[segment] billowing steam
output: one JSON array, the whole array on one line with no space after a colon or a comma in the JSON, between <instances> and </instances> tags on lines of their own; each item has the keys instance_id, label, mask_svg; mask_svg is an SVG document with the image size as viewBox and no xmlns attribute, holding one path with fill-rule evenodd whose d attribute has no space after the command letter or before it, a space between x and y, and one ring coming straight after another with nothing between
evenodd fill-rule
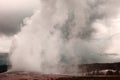
<instances>
[{"instance_id":1,"label":"billowing steam","mask_svg":"<svg viewBox=\"0 0 120 80\"><path fill-rule=\"evenodd\" d=\"M110 39L110 37L114 34L109 34L111 30L110 29L112 23L109 23L118 15L119 5L120 0L40 0L40 4L38 9L31 18L28 18L24 20L24 24L25 24L21 31L16 35L12 45L11 50L10 59L12 67L12 70L23 71L33 71L47 73L61 73L57 66L59 66L63 64L70 64L68 65L77 64L89 63L104 62L108 62L107 60L111 61L113 60L109 60L109 56L107 57L103 57L104 53L109 45Z\"/></svg>"}]
</instances>

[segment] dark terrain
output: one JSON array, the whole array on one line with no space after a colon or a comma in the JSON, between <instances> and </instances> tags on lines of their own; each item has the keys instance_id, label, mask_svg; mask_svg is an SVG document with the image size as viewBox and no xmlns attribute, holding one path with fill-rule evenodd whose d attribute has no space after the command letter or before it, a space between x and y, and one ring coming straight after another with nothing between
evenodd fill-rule
<instances>
[{"instance_id":1,"label":"dark terrain","mask_svg":"<svg viewBox=\"0 0 120 80\"><path fill-rule=\"evenodd\" d=\"M0 53L0 73L5 72L8 70L8 53Z\"/></svg>"}]
</instances>

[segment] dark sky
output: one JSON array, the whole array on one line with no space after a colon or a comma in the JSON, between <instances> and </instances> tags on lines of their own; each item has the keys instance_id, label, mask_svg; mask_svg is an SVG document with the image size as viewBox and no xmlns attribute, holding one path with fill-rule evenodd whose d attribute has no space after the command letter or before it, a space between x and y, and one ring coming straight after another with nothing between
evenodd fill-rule
<instances>
[{"instance_id":1,"label":"dark sky","mask_svg":"<svg viewBox=\"0 0 120 80\"><path fill-rule=\"evenodd\" d=\"M23 20L27 17L33 16L32 15L34 11L38 5L39 4L38 0L0 0L0 52L9 51L10 46L12 39L12 37L16 34L21 30L21 26L20 26L23 22Z\"/></svg>"},{"instance_id":2,"label":"dark sky","mask_svg":"<svg viewBox=\"0 0 120 80\"><path fill-rule=\"evenodd\" d=\"M0 35L12 36L13 35L20 31L21 27L20 29L20 25L25 17L30 16L32 15L33 11L38 4L37 0L0 0Z\"/></svg>"}]
</instances>

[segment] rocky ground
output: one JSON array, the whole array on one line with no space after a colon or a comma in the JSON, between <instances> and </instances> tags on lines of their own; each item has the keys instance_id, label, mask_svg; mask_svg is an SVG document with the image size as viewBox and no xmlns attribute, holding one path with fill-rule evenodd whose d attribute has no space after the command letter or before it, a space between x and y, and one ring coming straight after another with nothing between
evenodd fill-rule
<instances>
[{"instance_id":1,"label":"rocky ground","mask_svg":"<svg viewBox=\"0 0 120 80\"><path fill-rule=\"evenodd\" d=\"M120 76L78 76L64 75L46 74L35 73L21 72L3 72L5 73L1 73L0 76L0 80L120 80Z\"/></svg>"},{"instance_id":2,"label":"rocky ground","mask_svg":"<svg viewBox=\"0 0 120 80\"><path fill-rule=\"evenodd\" d=\"M4 72L6 73L1 73L0 76L0 80L56 80L60 78L65 77L65 74L64 76L60 75L52 75L48 74L44 75L46 74L35 73L21 72Z\"/></svg>"}]
</instances>

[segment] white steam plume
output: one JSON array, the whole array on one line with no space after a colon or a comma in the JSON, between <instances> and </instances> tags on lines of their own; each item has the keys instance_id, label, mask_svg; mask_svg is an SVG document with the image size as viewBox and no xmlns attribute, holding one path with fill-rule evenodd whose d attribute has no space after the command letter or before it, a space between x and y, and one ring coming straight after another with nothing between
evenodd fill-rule
<instances>
[{"instance_id":1,"label":"white steam plume","mask_svg":"<svg viewBox=\"0 0 120 80\"><path fill-rule=\"evenodd\" d=\"M66 64L75 64L90 63L103 62L107 62L108 58L101 56L105 51L106 50L109 43L109 39L108 37L110 36L109 31L109 24L113 24L111 23L107 23L114 18L117 14L118 16L119 4L118 4L120 1L118 0L88 0L40 0L40 5L38 9L31 18L25 19L25 24L20 33L17 34L14 41L12 42L14 43L12 46L10 58L12 67L12 70L23 71L33 71L47 73L61 73L61 72L58 68L59 65Z\"/></svg>"}]
</instances>

